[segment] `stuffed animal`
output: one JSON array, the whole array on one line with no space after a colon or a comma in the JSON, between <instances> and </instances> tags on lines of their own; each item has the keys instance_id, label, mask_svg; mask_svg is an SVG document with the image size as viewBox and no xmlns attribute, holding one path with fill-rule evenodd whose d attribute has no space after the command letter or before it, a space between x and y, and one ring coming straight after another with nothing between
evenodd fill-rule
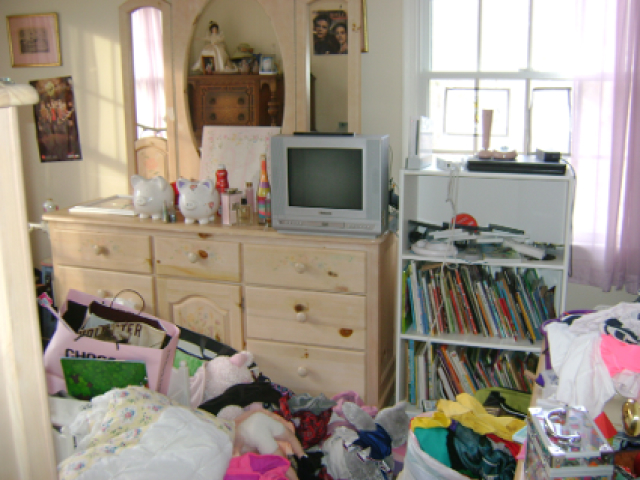
<instances>
[{"instance_id":1,"label":"stuffed animal","mask_svg":"<svg viewBox=\"0 0 640 480\"><path fill-rule=\"evenodd\" d=\"M384 408L373 418L353 402L345 402L342 407L345 418L353 425L354 429L342 426L337 428L331 437L324 442L322 449L325 456L323 462L327 467L328 472L335 480L386 480L393 469L392 449L401 446L407 441L409 430L410 420L405 411L406 402L401 402L392 407Z\"/></svg>"},{"instance_id":2,"label":"stuffed animal","mask_svg":"<svg viewBox=\"0 0 640 480\"><path fill-rule=\"evenodd\" d=\"M238 456L250 452L256 452L262 455L276 455L286 458L288 454L293 454L299 458L303 457L305 453L295 434L293 425L275 413L262 409L258 409L243 413L235 419L236 429L233 450L233 455ZM297 475L291 466L286 473L288 480L297 480Z\"/></svg>"},{"instance_id":3,"label":"stuffed animal","mask_svg":"<svg viewBox=\"0 0 640 480\"><path fill-rule=\"evenodd\" d=\"M230 356L216 356L205 365L205 389L203 402L221 395L230 387L242 383L252 383L254 379L252 374L248 367L253 363L253 355L249 352L243 351Z\"/></svg>"}]
</instances>

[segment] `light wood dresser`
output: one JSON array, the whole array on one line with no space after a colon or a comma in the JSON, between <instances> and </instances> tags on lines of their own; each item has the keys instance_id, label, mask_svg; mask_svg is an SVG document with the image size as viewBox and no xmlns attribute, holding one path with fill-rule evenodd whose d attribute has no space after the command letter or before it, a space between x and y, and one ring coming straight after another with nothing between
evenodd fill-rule
<instances>
[{"instance_id":1,"label":"light wood dresser","mask_svg":"<svg viewBox=\"0 0 640 480\"><path fill-rule=\"evenodd\" d=\"M394 356L395 234L389 233L375 239L280 234L260 226L224 226L218 223L203 225L185 225L178 213L178 223L166 224L161 221L127 216L71 213L66 210L43 215L50 228L54 274L54 293L58 302L65 299L70 288L104 297L112 297L125 288L134 290L143 297L145 311L233 346L252 352L261 371L273 381L298 393L323 394L329 397L347 390L357 391L367 404L383 406L392 401L395 369ZM124 292L120 297L143 303L134 295Z\"/></svg>"}]
</instances>

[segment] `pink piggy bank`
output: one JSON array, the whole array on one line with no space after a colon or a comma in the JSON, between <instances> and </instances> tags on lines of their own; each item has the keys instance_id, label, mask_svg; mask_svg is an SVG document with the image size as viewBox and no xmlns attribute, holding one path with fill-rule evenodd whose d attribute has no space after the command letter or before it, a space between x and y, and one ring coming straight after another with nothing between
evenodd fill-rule
<instances>
[{"instance_id":1,"label":"pink piggy bank","mask_svg":"<svg viewBox=\"0 0 640 480\"><path fill-rule=\"evenodd\" d=\"M195 182L180 178L177 182L177 186L179 193L179 208L185 219L185 223L192 224L197 220L200 224L206 224L214 219L220 203L219 195L212 179L206 179L199 182Z\"/></svg>"},{"instance_id":2,"label":"pink piggy bank","mask_svg":"<svg viewBox=\"0 0 640 480\"><path fill-rule=\"evenodd\" d=\"M174 190L170 184L161 176L157 176L151 179L147 179L139 175L133 175L131 178L131 183L134 189L133 199L134 213L141 218L148 218L159 219L162 217L163 205L166 204L167 208L174 206L175 200Z\"/></svg>"}]
</instances>

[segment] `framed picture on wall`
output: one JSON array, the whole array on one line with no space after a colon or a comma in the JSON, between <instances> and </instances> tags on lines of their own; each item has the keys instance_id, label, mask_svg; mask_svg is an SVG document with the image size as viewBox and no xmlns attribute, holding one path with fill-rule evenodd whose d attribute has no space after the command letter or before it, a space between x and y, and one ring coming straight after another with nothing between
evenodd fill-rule
<instances>
[{"instance_id":1,"label":"framed picture on wall","mask_svg":"<svg viewBox=\"0 0 640 480\"><path fill-rule=\"evenodd\" d=\"M69 76L31 81L30 83L36 90L39 96L39 101L33 106L36 126L37 138L41 162L65 161L82 159L79 137L72 78Z\"/></svg>"},{"instance_id":2,"label":"framed picture on wall","mask_svg":"<svg viewBox=\"0 0 640 480\"><path fill-rule=\"evenodd\" d=\"M58 18L56 13L48 13L44 14L20 15L7 16L7 27L12 65L14 67L55 66L61 66L61 61L59 39Z\"/></svg>"},{"instance_id":3,"label":"framed picture on wall","mask_svg":"<svg viewBox=\"0 0 640 480\"><path fill-rule=\"evenodd\" d=\"M205 55L201 55L201 66L203 74L208 75L212 75L215 71L215 67L214 56Z\"/></svg>"},{"instance_id":4,"label":"framed picture on wall","mask_svg":"<svg viewBox=\"0 0 640 480\"><path fill-rule=\"evenodd\" d=\"M347 32L348 18L346 10L318 10L311 12L312 18L313 46L313 51L315 55L338 54L348 54L348 30Z\"/></svg>"}]
</instances>

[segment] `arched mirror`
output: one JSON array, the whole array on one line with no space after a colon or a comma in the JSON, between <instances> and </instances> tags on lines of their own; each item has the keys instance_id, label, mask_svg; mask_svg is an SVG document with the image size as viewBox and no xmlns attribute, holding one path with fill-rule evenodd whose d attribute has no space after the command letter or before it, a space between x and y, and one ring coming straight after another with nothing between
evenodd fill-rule
<instances>
[{"instance_id":1,"label":"arched mirror","mask_svg":"<svg viewBox=\"0 0 640 480\"><path fill-rule=\"evenodd\" d=\"M176 179L178 169L175 142L174 101L173 90L173 71L171 63L172 48L171 41L171 5L163 0L128 0L120 6L120 29L123 63L124 102L129 175L138 174L148 177L161 175L172 181Z\"/></svg>"},{"instance_id":2,"label":"arched mirror","mask_svg":"<svg viewBox=\"0 0 640 480\"><path fill-rule=\"evenodd\" d=\"M194 27L187 65L187 96L191 124L196 148L200 148L203 127L208 126L282 126L284 106L284 86L286 74L283 70L282 54L271 20L258 0L213 0L204 7Z\"/></svg>"},{"instance_id":3,"label":"arched mirror","mask_svg":"<svg viewBox=\"0 0 640 480\"><path fill-rule=\"evenodd\" d=\"M296 23L297 27L296 52L298 99L303 99L305 113L296 125L298 129L325 131L347 131L360 133L361 127L361 87L360 80L362 33L362 0L337 1L333 0L296 0Z\"/></svg>"}]
</instances>

